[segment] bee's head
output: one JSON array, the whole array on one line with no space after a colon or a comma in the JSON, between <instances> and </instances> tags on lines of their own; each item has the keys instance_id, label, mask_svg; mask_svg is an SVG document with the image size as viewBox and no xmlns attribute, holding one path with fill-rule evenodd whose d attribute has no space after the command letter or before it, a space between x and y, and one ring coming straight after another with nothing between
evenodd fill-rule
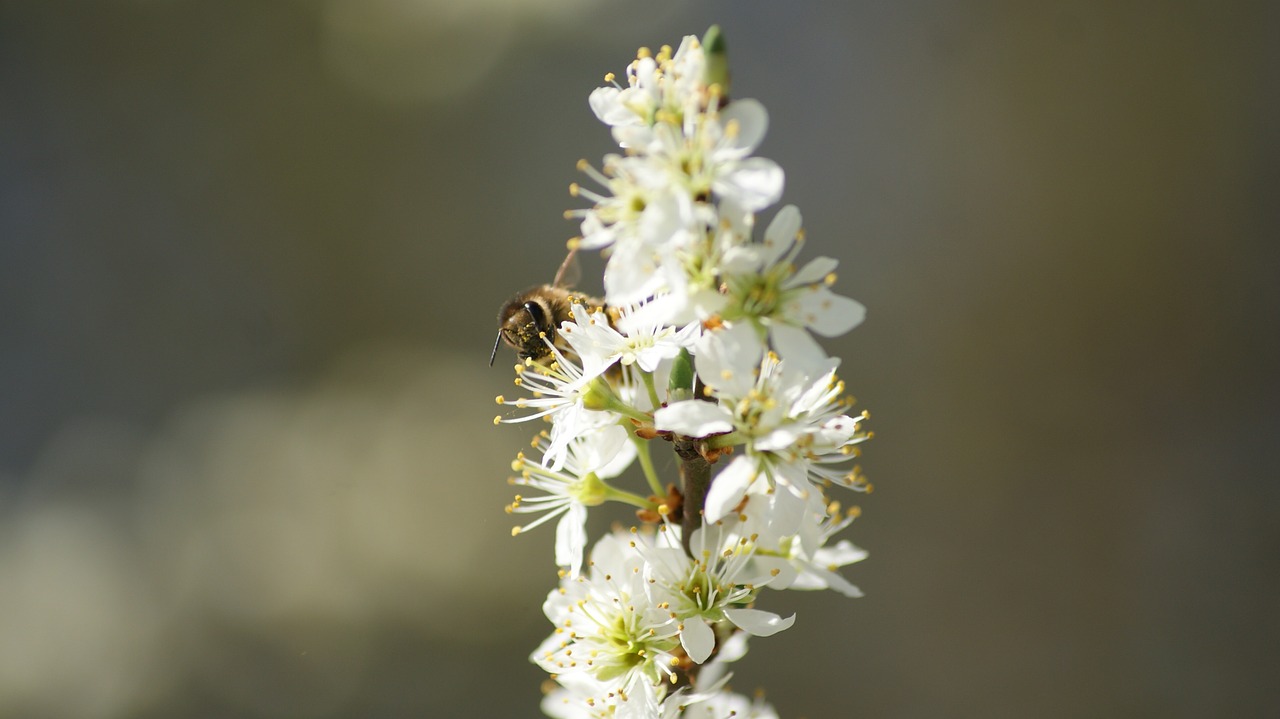
<instances>
[{"instance_id":1,"label":"bee's head","mask_svg":"<svg viewBox=\"0 0 1280 719\"><path fill-rule=\"evenodd\" d=\"M556 328L552 318L551 308L539 297L530 297L526 294L512 299L505 304L499 314L499 336L495 344L494 354L499 343L504 342L517 351L520 358L538 360L549 355L548 341L554 341L556 334Z\"/></svg>"}]
</instances>

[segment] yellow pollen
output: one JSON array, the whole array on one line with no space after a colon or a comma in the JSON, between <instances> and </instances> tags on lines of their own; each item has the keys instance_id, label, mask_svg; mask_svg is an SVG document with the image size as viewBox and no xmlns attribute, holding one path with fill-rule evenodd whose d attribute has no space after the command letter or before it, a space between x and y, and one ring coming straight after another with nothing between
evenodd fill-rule
<instances>
[{"instance_id":1,"label":"yellow pollen","mask_svg":"<svg viewBox=\"0 0 1280 719\"><path fill-rule=\"evenodd\" d=\"M494 417L493 424L496 426L500 424L501 424L502 419L500 415Z\"/></svg>"},{"instance_id":2,"label":"yellow pollen","mask_svg":"<svg viewBox=\"0 0 1280 719\"><path fill-rule=\"evenodd\" d=\"M833 272L829 273L824 277L823 282L828 286L834 285L837 279L837 275Z\"/></svg>"},{"instance_id":3,"label":"yellow pollen","mask_svg":"<svg viewBox=\"0 0 1280 719\"><path fill-rule=\"evenodd\" d=\"M511 536L514 537L521 533L521 528L522 527L516 526L512 528L511 532Z\"/></svg>"},{"instance_id":4,"label":"yellow pollen","mask_svg":"<svg viewBox=\"0 0 1280 719\"><path fill-rule=\"evenodd\" d=\"M495 399L496 403L500 405L505 403L504 395L498 394Z\"/></svg>"},{"instance_id":5,"label":"yellow pollen","mask_svg":"<svg viewBox=\"0 0 1280 719\"><path fill-rule=\"evenodd\" d=\"M615 74L609 71L604 77L604 81L607 83L612 83L616 78Z\"/></svg>"},{"instance_id":6,"label":"yellow pollen","mask_svg":"<svg viewBox=\"0 0 1280 719\"><path fill-rule=\"evenodd\" d=\"M566 243L566 248L570 250L576 250L580 248L582 239L581 237L574 237L569 239Z\"/></svg>"},{"instance_id":7,"label":"yellow pollen","mask_svg":"<svg viewBox=\"0 0 1280 719\"><path fill-rule=\"evenodd\" d=\"M569 187L569 192L572 197L578 197L580 192L580 187L577 182L572 182Z\"/></svg>"}]
</instances>

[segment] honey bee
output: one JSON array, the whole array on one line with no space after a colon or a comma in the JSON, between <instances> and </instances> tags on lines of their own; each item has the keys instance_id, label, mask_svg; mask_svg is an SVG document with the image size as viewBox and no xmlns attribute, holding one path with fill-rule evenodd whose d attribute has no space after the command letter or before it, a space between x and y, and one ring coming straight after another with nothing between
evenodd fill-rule
<instances>
[{"instance_id":1,"label":"honey bee","mask_svg":"<svg viewBox=\"0 0 1280 719\"><path fill-rule=\"evenodd\" d=\"M580 303L595 307L603 307L602 300L575 293L567 287L567 275L576 268L575 251L571 251L557 273L553 283L535 286L520 292L502 305L498 314L498 331L489 363L491 367L499 345L504 342L516 351L521 360L529 359L540 361L552 354L548 341L560 348L567 348L559 334L560 324L572 319L572 304Z\"/></svg>"}]
</instances>

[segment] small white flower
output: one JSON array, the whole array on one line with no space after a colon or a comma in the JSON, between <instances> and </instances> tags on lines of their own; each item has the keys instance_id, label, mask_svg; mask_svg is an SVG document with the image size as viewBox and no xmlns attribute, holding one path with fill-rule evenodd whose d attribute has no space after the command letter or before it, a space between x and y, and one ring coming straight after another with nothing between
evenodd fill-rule
<instances>
[{"instance_id":1,"label":"small white flower","mask_svg":"<svg viewBox=\"0 0 1280 719\"><path fill-rule=\"evenodd\" d=\"M818 496L811 502L797 534L781 534L776 531L777 524L770 515L769 498L753 494L744 511L744 531L753 531L757 550L755 559L761 571L776 572L776 578L769 586L774 589L820 590L832 589L847 597L854 598L863 596L861 591L836 571L842 567L861 561L867 557L867 552L842 539L833 546L825 546L831 537L851 524L858 514L856 507L843 514L837 502L826 506Z\"/></svg>"},{"instance_id":2,"label":"small white flower","mask_svg":"<svg viewBox=\"0 0 1280 719\"><path fill-rule=\"evenodd\" d=\"M654 323L653 316L642 313L647 303L641 303L635 306L619 308L620 315L617 324L625 332L620 332L612 327L606 314L602 310L590 314L582 305L574 305L574 318L586 318L576 324L565 323L562 332L576 348L588 349L590 356L599 358L598 362L610 365L617 360L624 366L635 365L643 371L652 373L662 360L674 358L682 348L688 347L699 336L701 327L696 322L679 329Z\"/></svg>"},{"instance_id":3,"label":"small white flower","mask_svg":"<svg viewBox=\"0 0 1280 719\"><path fill-rule=\"evenodd\" d=\"M600 367L595 375L584 373L582 367L567 358L553 344L548 343L554 358L549 364L528 360L517 366L516 385L530 392L531 396L509 400L499 394L496 402L522 409L533 409L534 413L510 418L496 417L495 423L520 423L547 416L553 424L549 444L543 458L544 465L554 469L562 468L570 440L589 431L616 423L620 417L614 412L588 409L583 402L596 388L591 384L606 367Z\"/></svg>"},{"instance_id":4,"label":"small white flower","mask_svg":"<svg viewBox=\"0 0 1280 719\"><path fill-rule=\"evenodd\" d=\"M801 246L801 216L796 206L788 205L780 210L767 228L763 243L743 249L743 254L751 259L742 261L735 273L725 277L730 297L723 317L730 322L748 322L768 337L770 343L780 356L809 367L821 366L827 354L810 335L810 331L828 337L838 336L857 326L865 317L865 308L857 301L832 293L828 286L834 282L837 260L819 256L797 271L793 262Z\"/></svg>"},{"instance_id":5,"label":"small white flower","mask_svg":"<svg viewBox=\"0 0 1280 719\"><path fill-rule=\"evenodd\" d=\"M717 401L688 400L672 404L654 413L656 428L696 438L731 432L741 435L746 451L736 456L714 478L704 506L708 522L720 520L740 502L754 482L763 476L771 487L784 487L798 504L778 507L785 516L797 517L813 490L813 479L848 478L823 466L850 458L852 446L868 436L857 429L860 420L841 414L843 385L834 378L834 360L827 360L823 370L813 375L778 359L774 354L764 354L752 329L744 324L717 331L704 333L697 343L697 374ZM784 495L777 500L784 505L788 500Z\"/></svg>"},{"instance_id":6,"label":"small white flower","mask_svg":"<svg viewBox=\"0 0 1280 719\"><path fill-rule=\"evenodd\" d=\"M695 558L690 558L680 546L658 547L641 551L646 560L646 574L653 581L650 591L678 622L681 645L694 662L701 664L710 656L716 644L715 624L727 622L754 636L769 636L790 627L794 621L794 615L785 619L771 612L748 608L759 588L768 584L774 577L769 571L760 572L759 567L751 562L753 547L718 523L698 528L691 537L690 548Z\"/></svg>"},{"instance_id":7,"label":"small white flower","mask_svg":"<svg viewBox=\"0 0 1280 719\"><path fill-rule=\"evenodd\" d=\"M679 644L676 624L649 596L649 587L643 573L644 560L636 545L650 540L642 536L614 534L605 535L593 548L589 570L575 579L564 579L560 588L549 593L543 610L557 629L531 656L531 660L555 676L562 684L590 692L591 702L615 705L618 716L655 716L679 660L671 653Z\"/></svg>"},{"instance_id":8,"label":"small white flower","mask_svg":"<svg viewBox=\"0 0 1280 719\"><path fill-rule=\"evenodd\" d=\"M618 476L635 458L635 448L628 440L627 432L619 425L610 425L571 439L567 445L566 458L561 469L552 469L525 460L522 452L512 466L519 475L511 480L512 484L539 490L545 494L529 497L518 495L507 509L509 513L542 513L540 517L528 524L515 528L512 534L525 532L556 517L560 518L556 529L555 560L559 566L568 567L572 578L580 573L586 541L585 526L588 508L602 504L607 498L607 489L602 480ZM545 438L539 438L539 446L545 450L549 445Z\"/></svg>"}]
</instances>

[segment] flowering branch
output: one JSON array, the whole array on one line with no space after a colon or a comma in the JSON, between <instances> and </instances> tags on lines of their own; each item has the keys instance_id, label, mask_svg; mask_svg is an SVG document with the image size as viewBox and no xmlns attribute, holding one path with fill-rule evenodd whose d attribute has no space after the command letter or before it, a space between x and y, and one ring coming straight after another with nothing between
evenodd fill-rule
<instances>
[{"instance_id":1,"label":"flowering branch","mask_svg":"<svg viewBox=\"0 0 1280 719\"><path fill-rule=\"evenodd\" d=\"M513 534L557 518L555 553L562 579L542 608L557 630L530 657L556 680L542 707L557 718L777 717L768 703L730 692L728 666L746 654L748 636L769 637L795 621L754 606L765 589L832 589L852 598L861 593L836 571L866 555L846 540L826 545L859 514L826 497L830 487L870 491L856 463L867 413L852 415L836 366L813 335L832 338L857 326L866 312L859 303L834 293L836 260L820 257L798 265L804 237L799 209L789 205L777 211L760 238L755 233L755 215L780 200L785 176L776 163L753 154L766 133L767 113L755 99L730 99L723 38L714 27L703 40L686 36L678 49L641 50L620 82L611 74L588 102L622 150L579 168L597 187L571 186L571 194L592 204L565 214L579 221L582 235L570 241L570 250L600 250L606 258L603 299L585 298L558 284L530 288L502 306L499 336L520 355L515 382L527 396L496 401L517 411L494 422L549 421L532 443L540 458L518 454L511 483L538 493L514 498L508 512L540 515ZM587 553L586 513L611 501L636 509L637 526L604 535ZM669 442L678 462L679 486L662 484L650 448ZM638 459L650 496L613 484Z\"/></svg>"}]
</instances>

